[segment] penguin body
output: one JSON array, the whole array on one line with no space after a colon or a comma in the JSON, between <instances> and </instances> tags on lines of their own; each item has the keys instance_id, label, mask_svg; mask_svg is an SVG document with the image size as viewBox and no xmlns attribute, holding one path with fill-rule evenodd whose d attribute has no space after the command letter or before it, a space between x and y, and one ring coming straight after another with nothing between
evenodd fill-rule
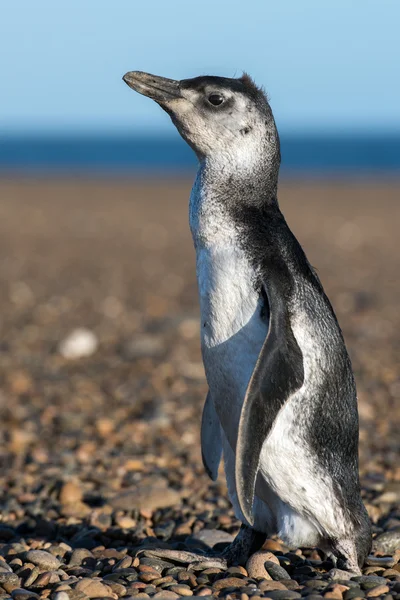
<instances>
[{"instance_id":1,"label":"penguin body","mask_svg":"<svg viewBox=\"0 0 400 600\"><path fill-rule=\"evenodd\" d=\"M137 72L126 74L125 81L133 88L157 101L169 114L181 134L198 155L200 166L190 199L190 225L196 251L196 265L200 300L202 352L209 389L202 420L202 451L205 468L216 479L220 457L223 452L229 494L237 516L247 528L266 535L277 534L290 546L318 546L337 559L350 571L358 572L370 548L371 540L370 524L361 499L358 475L358 421L356 391L351 365L336 317L319 280L279 209L277 191L280 156L279 139L271 109L265 95L247 76L237 79L206 77L176 81Z\"/></svg>"},{"instance_id":2,"label":"penguin body","mask_svg":"<svg viewBox=\"0 0 400 600\"><path fill-rule=\"evenodd\" d=\"M202 186L194 185L190 203L190 223L196 250L197 275L200 299L202 352L210 394L222 431L220 439L213 433L214 446L211 454L213 458L218 454L218 445L224 448L224 461L229 493L237 517L243 522L248 522L242 511L237 495L235 475L235 460L230 459L230 450L236 447L240 417L246 392L269 329L268 300L259 292L260 275L242 246L240 221L236 226L234 218L216 206L207 192L207 183L203 182ZM332 486L328 482L321 486L325 474L314 475L318 467L311 458L303 442L305 424L299 421L298 412L304 411L307 400L313 393L313 382L308 380L309 391L304 388L288 400L275 419L270 434L263 443L260 454L259 475L256 487L251 523L258 531L275 532L291 547L319 545L321 528L304 515L311 500L314 504L312 512L316 515L320 506L325 506L323 513L335 510L336 516L321 514L320 518L332 529L338 526L340 507L336 506ZM296 339L301 345L303 359L310 354L310 373L315 370L312 361L318 361L318 348L311 339L315 336L313 325L299 306L292 328ZM305 331L307 321L312 331ZM309 340L312 347L310 353L307 347ZM220 218L221 226L217 225Z\"/></svg>"}]
</instances>

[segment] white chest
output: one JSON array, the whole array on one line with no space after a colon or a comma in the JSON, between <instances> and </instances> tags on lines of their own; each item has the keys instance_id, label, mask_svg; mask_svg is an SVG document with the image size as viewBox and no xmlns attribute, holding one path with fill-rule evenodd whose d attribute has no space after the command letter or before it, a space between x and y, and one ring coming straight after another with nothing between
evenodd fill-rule
<instances>
[{"instance_id":1,"label":"white chest","mask_svg":"<svg viewBox=\"0 0 400 600\"><path fill-rule=\"evenodd\" d=\"M236 438L240 412L247 386L268 330L268 324L262 316L263 301L255 287L255 275L243 252L233 245L205 247L197 248L197 274L199 291L201 318L201 333L202 351L206 374L212 397L222 425L232 446Z\"/></svg>"},{"instance_id":2,"label":"white chest","mask_svg":"<svg viewBox=\"0 0 400 600\"><path fill-rule=\"evenodd\" d=\"M203 358L207 380L215 408L232 449L235 445L240 412L247 386L268 330L268 322L262 315L263 301L256 287L256 274L239 243L240 233L238 227L229 216L226 205L213 191L209 189L199 174L193 188L190 201L190 224L196 251L196 264L201 316L201 338Z\"/></svg>"}]
</instances>

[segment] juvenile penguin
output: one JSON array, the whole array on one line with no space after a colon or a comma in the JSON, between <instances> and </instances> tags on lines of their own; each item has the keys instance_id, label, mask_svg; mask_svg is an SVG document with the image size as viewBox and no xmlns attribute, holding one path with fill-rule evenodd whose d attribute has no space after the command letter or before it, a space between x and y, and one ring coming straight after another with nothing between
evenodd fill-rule
<instances>
[{"instance_id":1,"label":"juvenile penguin","mask_svg":"<svg viewBox=\"0 0 400 600\"><path fill-rule=\"evenodd\" d=\"M335 314L318 277L280 211L277 198L278 175L280 162L280 143L272 111L265 95L246 74L237 79L207 76L177 81L140 72L128 72L123 79L132 89L155 100L170 116L181 135L198 155L199 168L190 198L190 225L194 242L201 315L201 347L209 391L204 407L201 434L203 462L210 477L215 480L222 453L230 499L242 527L236 539L220 557L161 549L154 554L186 562L221 566L245 561L251 553L260 548L268 535L277 534L290 547L317 546L327 553L339 567L358 574L371 545L371 527L360 493L358 466L358 419L356 390L350 361Z\"/></svg>"}]
</instances>

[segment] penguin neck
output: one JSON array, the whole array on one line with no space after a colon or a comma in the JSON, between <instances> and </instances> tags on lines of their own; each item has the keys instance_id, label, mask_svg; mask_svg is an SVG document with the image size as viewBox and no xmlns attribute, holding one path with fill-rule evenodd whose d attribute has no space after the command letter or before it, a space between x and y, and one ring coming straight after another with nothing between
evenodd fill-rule
<instances>
[{"instance_id":1,"label":"penguin neck","mask_svg":"<svg viewBox=\"0 0 400 600\"><path fill-rule=\"evenodd\" d=\"M261 153L253 163L242 161L234 162L231 156L215 156L204 158L200 161L200 165L190 198L189 221L196 249L203 246L216 246L237 245L246 220L249 214L252 221L257 214L261 217L266 210L279 211L277 197L277 186L279 162L272 164L262 160Z\"/></svg>"},{"instance_id":2,"label":"penguin neck","mask_svg":"<svg viewBox=\"0 0 400 600\"><path fill-rule=\"evenodd\" d=\"M277 205L277 191L279 168L279 157L269 155L261 149L261 151L247 154L239 152L235 153L226 153L203 158L200 162L197 178L204 193L209 197L218 197L220 201L233 209L248 206L262 208Z\"/></svg>"}]
</instances>

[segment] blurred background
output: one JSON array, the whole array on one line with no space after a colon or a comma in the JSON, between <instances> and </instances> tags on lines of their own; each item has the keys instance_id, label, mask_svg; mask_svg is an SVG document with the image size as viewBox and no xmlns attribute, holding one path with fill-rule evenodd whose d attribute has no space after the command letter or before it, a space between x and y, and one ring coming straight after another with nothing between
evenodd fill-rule
<instances>
[{"instance_id":1,"label":"blurred background","mask_svg":"<svg viewBox=\"0 0 400 600\"><path fill-rule=\"evenodd\" d=\"M3 525L0 538L12 539L14 529L32 537L53 535L57 526L67 542L75 535L86 536L83 547L122 539L126 530L137 539L156 534L161 540L215 526L235 534L237 524L225 499L223 478L213 485L202 472L199 438L201 409L207 390L200 353L194 254L188 228L187 204L197 162L159 106L133 92L121 80L126 70L141 70L177 79L209 74L239 77L244 69L267 90L282 140L281 210L317 269L340 320L353 363L359 391L363 493L377 533L400 525L399 465L400 4L395 0L184 1L16 0L3 4L0 23L0 486ZM104 533L117 526L120 538Z\"/></svg>"},{"instance_id":2,"label":"blurred background","mask_svg":"<svg viewBox=\"0 0 400 600\"><path fill-rule=\"evenodd\" d=\"M136 97L120 80L128 70L141 70L177 79L213 74L229 77L240 76L245 69L268 91L282 138L283 171L311 175L323 173L390 172L400 167L400 116L398 64L400 51L398 32L400 9L396 0L321 3L317 0L272 2L214 2L207 0L195 8L183 0L139 2L124 0L112 5L104 0L55 4L49 0L41 0L36 4L19 0L4 9L0 26L2 86L0 120L1 143L0 168L6 170L59 172L96 170L136 172L161 170L178 173L194 167L195 162L191 152L182 142L163 111L144 98Z\"/></svg>"}]
</instances>

